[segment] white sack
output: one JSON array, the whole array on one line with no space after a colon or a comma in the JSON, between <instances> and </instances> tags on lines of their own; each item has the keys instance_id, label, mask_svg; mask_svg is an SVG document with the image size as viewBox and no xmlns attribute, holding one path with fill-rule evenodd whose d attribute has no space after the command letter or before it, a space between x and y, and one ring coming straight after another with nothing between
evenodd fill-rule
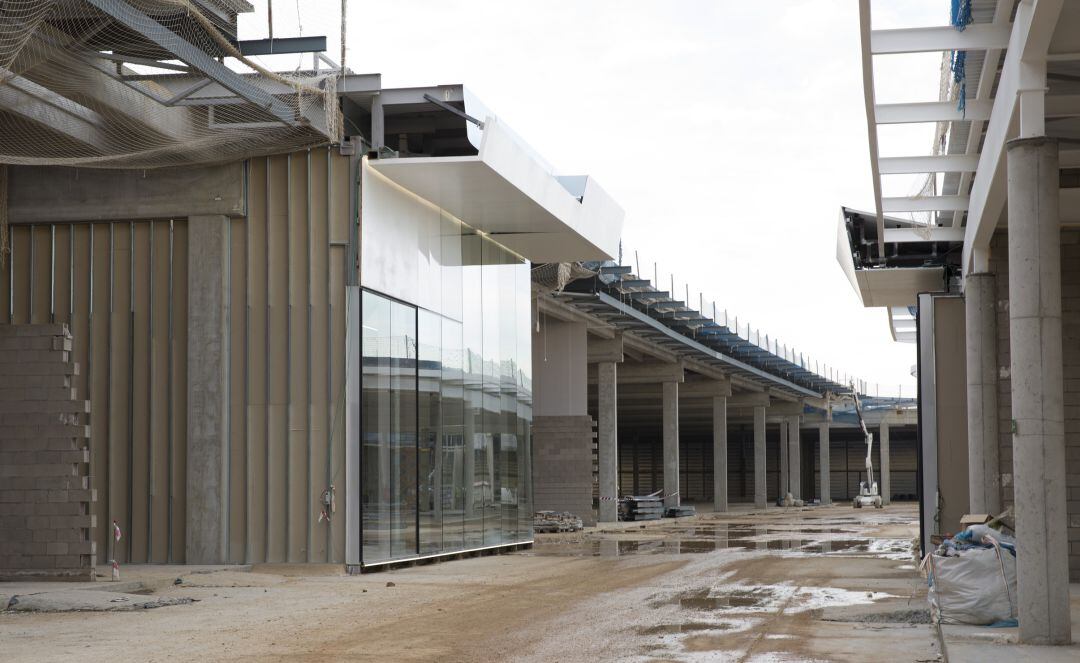
<instances>
[{"instance_id":1,"label":"white sack","mask_svg":"<svg viewBox=\"0 0 1080 663\"><path fill-rule=\"evenodd\" d=\"M946 557L931 553L928 560L929 573L932 581L929 593L929 600L939 623L985 625L1016 618L1016 559L1010 552L995 546L991 548L976 548L960 551L957 556Z\"/></svg>"}]
</instances>

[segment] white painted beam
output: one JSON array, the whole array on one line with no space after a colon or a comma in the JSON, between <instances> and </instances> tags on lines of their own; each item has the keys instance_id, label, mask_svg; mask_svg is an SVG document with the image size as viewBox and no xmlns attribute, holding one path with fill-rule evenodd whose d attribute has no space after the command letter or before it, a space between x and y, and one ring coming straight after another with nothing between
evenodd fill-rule
<instances>
[{"instance_id":1,"label":"white painted beam","mask_svg":"<svg viewBox=\"0 0 1080 663\"><path fill-rule=\"evenodd\" d=\"M972 24L962 31L958 31L951 26L945 26L905 29L881 30L872 30L870 41L871 51L874 55L930 52L937 51L999 49L1005 48L1009 41L1009 25L981 24Z\"/></svg>"},{"instance_id":2,"label":"white painted beam","mask_svg":"<svg viewBox=\"0 0 1080 663\"><path fill-rule=\"evenodd\" d=\"M960 154L958 155L945 155L881 158L878 163L880 174L942 173L947 172L974 172L977 167L979 158L979 154Z\"/></svg>"},{"instance_id":3,"label":"white painted beam","mask_svg":"<svg viewBox=\"0 0 1080 663\"><path fill-rule=\"evenodd\" d=\"M969 100L964 111L959 110L956 101L885 104L877 104L875 108L876 121L879 125L886 124L921 123L969 120L972 121L983 121L989 119L992 103L988 100L973 100Z\"/></svg>"},{"instance_id":4,"label":"white painted beam","mask_svg":"<svg viewBox=\"0 0 1080 663\"><path fill-rule=\"evenodd\" d=\"M872 31L871 26L871 0L859 0L861 62L868 143L874 195L876 223L878 231L878 256L884 256L884 213L882 207L882 189L880 173L878 169L879 153L877 123L875 112L876 99L873 64L873 54L871 50Z\"/></svg>"},{"instance_id":5,"label":"white painted beam","mask_svg":"<svg viewBox=\"0 0 1080 663\"><path fill-rule=\"evenodd\" d=\"M932 227L923 229L907 228L885 228L885 243L899 243L922 242L962 242L964 238L964 229L951 227Z\"/></svg>"},{"instance_id":6,"label":"white painted beam","mask_svg":"<svg viewBox=\"0 0 1080 663\"><path fill-rule=\"evenodd\" d=\"M1006 142L1017 135L1019 96L1020 89L1045 86L1045 80L1039 81L1025 80L1024 63L1046 59L1049 45L1063 7L1063 0L1035 0L1031 2L1021 2L1018 6L991 114L986 130L977 173L972 186L961 268L967 273L975 270L974 258L977 251L987 248L1007 201L1004 150Z\"/></svg>"},{"instance_id":7,"label":"white painted beam","mask_svg":"<svg viewBox=\"0 0 1080 663\"><path fill-rule=\"evenodd\" d=\"M910 197L887 197L882 199L882 208L884 213L942 211L955 211L968 209L969 201L969 196L914 196Z\"/></svg>"},{"instance_id":8,"label":"white painted beam","mask_svg":"<svg viewBox=\"0 0 1080 663\"><path fill-rule=\"evenodd\" d=\"M974 98L980 100L989 100L1002 56L1002 49L988 49L985 54L980 74L976 85ZM965 151L966 155L978 155L985 121L974 121L970 124ZM997 0L993 21L994 25L1008 27L1014 5L1014 0ZM963 172L960 176L957 192L961 194L968 193L970 189L973 172ZM963 217L963 212L954 212L951 225L956 227L960 227Z\"/></svg>"}]
</instances>

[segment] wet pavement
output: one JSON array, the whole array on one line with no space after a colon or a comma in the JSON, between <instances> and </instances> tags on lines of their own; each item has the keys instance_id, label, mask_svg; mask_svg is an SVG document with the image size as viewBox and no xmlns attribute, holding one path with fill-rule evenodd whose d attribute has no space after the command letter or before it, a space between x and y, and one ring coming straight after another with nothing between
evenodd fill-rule
<instances>
[{"instance_id":1,"label":"wet pavement","mask_svg":"<svg viewBox=\"0 0 1080 663\"><path fill-rule=\"evenodd\" d=\"M770 509L763 513L700 514L692 518L645 523L622 523L576 534L538 536L533 550L518 554L543 557L608 559L617 564L645 563L656 555L685 560L686 565L666 583L662 582L642 593L623 619L611 619L618 638L619 660L709 661L783 661L862 660L935 661L940 653L929 624L924 581L916 572L915 541L917 513L907 505L878 511L852 513L837 506L795 509ZM844 650L860 640L873 640L870 651ZM892 644L883 647L877 640L892 638Z\"/></svg>"}]
</instances>

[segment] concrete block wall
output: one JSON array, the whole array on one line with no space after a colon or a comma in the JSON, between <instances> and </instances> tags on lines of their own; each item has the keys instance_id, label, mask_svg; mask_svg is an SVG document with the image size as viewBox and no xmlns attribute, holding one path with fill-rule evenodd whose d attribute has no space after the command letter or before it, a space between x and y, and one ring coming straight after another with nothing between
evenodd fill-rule
<instances>
[{"instance_id":1,"label":"concrete block wall","mask_svg":"<svg viewBox=\"0 0 1080 663\"><path fill-rule=\"evenodd\" d=\"M1061 238L1063 362L1066 450L1066 498L1067 502L1070 582L1080 582L1080 230L1062 230ZM996 275L998 336L1000 465L1003 506L1008 507L1014 503L1012 472L1013 453L1012 442L1010 356L1009 338L1008 241L1007 232L999 231L992 240L990 270Z\"/></svg>"},{"instance_id":2,"label":"concrete block wall","mask_svg":"<svg viewBox=\"0 0 1080 663\"><path fill-rule=\"evenodd\" d=\"M596 521L595 511L593 507L593 450L595 435L595 422L590 416L538 416L533 419L532 434L534 508L538 511L544 510L567 511L579 516L586 525L593 525Z\"/></svg>"},{"instance_id":3,"label":"concrete block wall","mask_svg":"<svg viewBox=\"0 0 1080 663\"><path fill-rule=\"evenodd\" d=\"M53 578L94 580L96 567L95 518L91 511L97 492L90 488L88 429L89 401L79 399L71 380L80 369L71 356L73 341L67 325L39 324L35 325L0 325L0 508L0 579Z\"/></svg>"}]
</instances>

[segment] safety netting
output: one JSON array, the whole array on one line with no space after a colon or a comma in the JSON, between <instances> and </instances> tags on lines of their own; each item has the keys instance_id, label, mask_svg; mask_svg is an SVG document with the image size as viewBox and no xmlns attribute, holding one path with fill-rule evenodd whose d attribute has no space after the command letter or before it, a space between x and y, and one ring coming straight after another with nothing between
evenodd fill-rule
<instances>
[{"instance_id":1,"label":"safety netting","mask_svg":"<svg viewBox=\"0 0 1080 663\"><path fill-rule=\"evenodd\" d=\"M342 121L336 97L339 70L272 72L241 53L236 42L236 15L252 9L245 0L0 0L0 163L19 165L61 165L104 168L146 168L220 162L294 150L340 140Z\"/></svg>"}]
</instances>

